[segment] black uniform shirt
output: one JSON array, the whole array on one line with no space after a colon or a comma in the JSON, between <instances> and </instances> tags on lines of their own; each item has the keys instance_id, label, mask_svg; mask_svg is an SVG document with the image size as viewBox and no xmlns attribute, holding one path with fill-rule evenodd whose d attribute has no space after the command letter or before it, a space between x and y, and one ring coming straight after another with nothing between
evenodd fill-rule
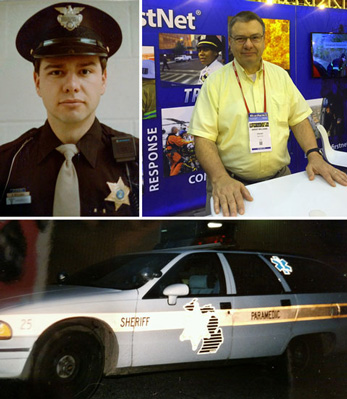
<instances>
[{"instance_id":1,"label":"black uniform shirt","mask_svg":"<svg viewBox=\"0 0 347 399\"><path fill-rule=\"evenodd\" d=\"M46 120L45 125L37 129L32 129L14 141L0 147L0 199L0 216L52 216L55 185L57 176L65 157L55 149L63 143L61 143ZM73 159L79 181L81 208L81 216L135 216L139 214L134 194L138 189L138 161L128 163L132 184L129 183L125 163L115 161L113 154L111 138L115 136L129 137L129 135L114 130L95 119L94 123L89 130L76 144L80 151ZM129 196L130 205L122 204L116 212L114 201L104 201L111 191L107 183L118 183L120 176L126 186L134 188ZM31 202L24 204L6 205L6 198L19 191L30 192Z\"/></svg>"}]
</instances>

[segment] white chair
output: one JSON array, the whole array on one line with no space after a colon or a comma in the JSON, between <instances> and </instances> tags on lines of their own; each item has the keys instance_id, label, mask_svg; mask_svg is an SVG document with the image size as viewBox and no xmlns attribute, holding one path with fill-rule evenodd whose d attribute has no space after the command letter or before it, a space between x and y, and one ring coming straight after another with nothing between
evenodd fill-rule
<instances>
[{"instance_id":1,"label":"white chair","mask_svg":"<svg viewBox=\"0 0 347 399\"><path fill-rule=\"evenodd\" d=\"M326 129L320 124L316 124L317 128L321 137L323 149L323 153L325 158L330 164L343 167L347 167L347 152L339 151L335 150L331 147Z\"/></svg>"},{"instance_id":2,"label":"white chair","mask_svg":"<svg viewBox=\"0 0 347 399\"><path fill-rule=\"evenodd\" d=\"M218 214L218 216L215 212L214 207L214 201L212 196L211 195L210 202L210 208L211 214L207 216L218 217L222 217L223 215L222 213ZM221 213L221 208L220 207L220 211Z\"/></svg>"}]
</instances>

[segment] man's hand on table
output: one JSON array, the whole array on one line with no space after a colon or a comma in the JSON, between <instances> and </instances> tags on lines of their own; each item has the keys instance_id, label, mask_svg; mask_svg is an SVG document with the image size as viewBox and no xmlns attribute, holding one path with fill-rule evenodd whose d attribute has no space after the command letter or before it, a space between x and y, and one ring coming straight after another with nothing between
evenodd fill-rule
<instances>
[{"instance_id":1,"label":"man's hand on table","mask_svg":"<svg viewBox=\"0 0 347 399\"><path fill-rule=\"evenodd\" d=\"M237 213L243 215L245 211L244 203L244 199L248 201L253 201L253 199L247 188L240 182L234 179L227 175L224 175L212 183L212 193L214 204L214 210L216 214L220 214L220 206L222 209L223 216L237 216Z\"/></svg>"},{"instance_id":2,"label":"man's hand on table","mask_svg":"<svg viewBox=\"0 0 347 399\"><path fill-rule=\"evenodd\" d=\"M336 182L344 186L347 186L347 175L343 172L336 168L331 165L324 160L321 155L315 152L308 155L308 163L306 169L307 175L308 173L309 180L314 180L315 175L321 175L330 185L334 187L336 186Z\"/></svg>"}]
</instances>

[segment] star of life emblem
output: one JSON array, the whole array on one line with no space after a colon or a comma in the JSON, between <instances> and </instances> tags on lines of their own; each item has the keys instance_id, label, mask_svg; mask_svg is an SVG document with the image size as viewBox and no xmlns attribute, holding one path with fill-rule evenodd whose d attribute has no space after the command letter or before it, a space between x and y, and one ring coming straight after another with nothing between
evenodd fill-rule
<instances>
[{"instance_id":1,"label":"star of life emblem","mask_svg":"<svg viewBox=\"0 0 347 399\"><path fill-rule=\"evenodd\" d=\"M270 260L275 266L277 270L281 272L286 275L290 275L291 274L293 270L292 268L285 259L280 259L280 258L276 256L272 256Z\"/></svg>"},{"instance_id":2,"label":"star of life emblem","mask_svg":"<svg viewBox=\"0 0 347 399\"><path fill-rule=\"evenodd\" d=\"M57 19L61 26L65 28L70 31L72 31L78 27L81 23L83 19L83 15L79 14L85 7L74 7L73 9L71 5L70 5L66 7L56 7L55 9L61 13L61 14L57 16Z\"/></svg>"},{"instance_id":3,"label":"star of life emblem","mask_svg":"<svg viewBox=\"0 0 347 399\"><path fill-rule=\"evenodd\" d=\"M216 314L215 309L212 305L209 304L202 307L199 306L198 299L194 298L191 302L185 305L184 308L187 312L187 323L185 328L180 336L180 341L191 340L192 350L196 352L201 342L201 345L197 353L198 355L216 353L224 341L223 332L219 325L219 320Z\"/></svg>"},{"instance_id":4,"label":"star of life emblem","mask_svg":"<svg viewBox=\"0 0 347 399\"><path fill-rule=\"evenodd\" d=\"M117 183L106 182L111 192L110 193L105 199L106 201L110 201L115 203L115 210L117 211L123 204L130 205L129 197L130 189L124 183L121 177L120 177Z\"/></svg>"}]
</instances>

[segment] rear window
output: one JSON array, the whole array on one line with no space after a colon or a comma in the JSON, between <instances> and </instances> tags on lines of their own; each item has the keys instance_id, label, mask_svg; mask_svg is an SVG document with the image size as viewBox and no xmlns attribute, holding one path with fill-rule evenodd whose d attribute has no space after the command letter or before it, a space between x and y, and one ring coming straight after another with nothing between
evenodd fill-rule
<instances>
[{"instance_id":1,"label":"rear window","mask_svg":"<svg viewBox=\"0 0 347 399\"><path fill-rule=\"evenodd\" d=\"M293 271L288 275L283 276L294 293L319 293L342 292L347 292L347 278L341 273L340 273L330 265L314 260L305 258L299 258L288 256L281 256L281 258L285 259L291 267ZM270 262L271 256L265 256Z\"/></svg>"},{"instance_id":2,"label":"rear window","mask_svg":"<svg viewBox=\"0 0 347 399\"><path fill-rule=\"evenodd\" d=\"M247 296L256 295L273 295L280 294L284 292L282 285L279 281L275 274L262 259L260 259L258 255L250 254L236 254L226 253L224 254L228 261L233 274L236 286L237 295Z\"/></svg>"}]
</instances>

